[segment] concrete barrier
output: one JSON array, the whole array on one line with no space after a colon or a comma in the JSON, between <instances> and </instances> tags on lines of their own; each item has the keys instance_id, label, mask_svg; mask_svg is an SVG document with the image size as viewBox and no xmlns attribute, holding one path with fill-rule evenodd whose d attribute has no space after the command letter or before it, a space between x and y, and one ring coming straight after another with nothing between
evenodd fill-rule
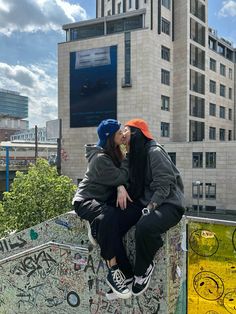
<instances>
[{"instance_id":1,"label":"concrete barrier","mask_svg":"<svg viewBox=\"0 0 236 314\"><path fill-rule=\"evenodd\" d=\"M79 313L84 314L89 313L140 314L138 313L179 314L186 313L186 258L185 245L183 240L185 229L185 218L179 224L164 235L165 239L165 244L158 253L155 259L156 265L149 288L143 295L125 300L119 300L108 301L104 295L108 289L105 280L107 272L105 263L100 257L99 247L94 248L89 242L87 236L87 229L74 212L70 212L0 240L0 314L18 314L35 313L46 314ZM130 260L134 261L134 230L131 230L125 238L125 242Z\"/></svg>"}]
</instances>

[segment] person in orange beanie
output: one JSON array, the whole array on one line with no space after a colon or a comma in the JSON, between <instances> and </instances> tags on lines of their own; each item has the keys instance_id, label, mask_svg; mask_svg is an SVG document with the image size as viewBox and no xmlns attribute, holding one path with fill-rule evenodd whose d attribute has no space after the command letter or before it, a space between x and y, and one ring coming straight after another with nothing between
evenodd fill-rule
<instances>
[{"instance_id":1,"label":"person in orange beanie","mask_svg":"<svg viewBox=\"0 0 236 314\"><path fill-rule=\"evenodd\" d=\"M184 188L180 173L162 146L155 141L146 122L142 119L133 119L125 123L124 135L129 156L130 184L128 192L133 201L141 202L143 206L142 217L136 225L135 242L136 240L136 257L134 271L134 279L132 287L132 291L133 295L139 295L145 291L149 285L154 266L154 258L157 251L162 247L163 243L161 235L180 221L184 212Z\"/></svg>"}]
</instances>

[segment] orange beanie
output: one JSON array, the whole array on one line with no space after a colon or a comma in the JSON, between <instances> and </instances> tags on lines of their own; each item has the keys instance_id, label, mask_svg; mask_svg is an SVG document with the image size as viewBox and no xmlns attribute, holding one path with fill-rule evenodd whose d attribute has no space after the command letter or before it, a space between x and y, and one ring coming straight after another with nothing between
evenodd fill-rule
<instances>
[{"instance_id":1,"label":"orange beanie","mask_svg":"<svg viewBox=\"0 0 236 314\"><path fill-rule=\"evenodd\" d=\"M136 118L138 119L133 119L128 121L128 122L125 123L125 126L130 126L140 129L143 134L149 139L154 139L152 135L149 130L147 123L142 119L140 119Z\"/></svg>"}]
</instances>

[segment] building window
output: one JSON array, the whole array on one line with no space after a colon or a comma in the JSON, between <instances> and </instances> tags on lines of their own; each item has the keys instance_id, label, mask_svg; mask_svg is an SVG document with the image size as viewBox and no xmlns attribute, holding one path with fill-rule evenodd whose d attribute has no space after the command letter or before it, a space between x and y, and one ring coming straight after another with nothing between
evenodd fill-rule
<instances>
[{"instance_id":1,"label":"building window","mask_svg":"<svg viewBox=\"0 0 236 314\"><path fill-rule=\"evenodd\" d=\"M121 12L121 3L120 1L117 5L117 13L120 14Z\"/></svg>"},{"instance_id":2,"label":"building window","mask_svg":"<svg viewBox=\"0 0 236 314\"><path fill-rule=\"evenodd\" d=\"M172 162L176 165L176 153L174 152L169 152L168 154Z\"/></svg>"},{"instance_id":3,"label":"building window","mask_svg":"<svg viewBox=\"0 0 236 314\"><path fill-rule=\"evenodd\" d=\"M206 152L205 158L206 160L205 159L206 164L206 168L216 168L216 152Z\"/></svg>"},{"instance_id":4,"label":"building window","mask_svg":"<svg viewBox=\"0 0 236 314\"><path fill-rule=\"evenodd\" d=\"M216 40L210 37L209 36L208 45L209 49L216 51Z\"/></svg>"},{"instance_id":5,"label":"building window","mask_svg":"<svg viewBox=\"0 0 236 314\"><path fill-rule=\"evenodd\" d=\"M204 122L194 121L195 120L190 120L189 127L189 141L202 141L205 137L205 126Z\"/></svg>"},{"instance_id":6,"label":"building window","mask_svg":"<svg viewBox=\"0 0 236 314\"><path fill-rule=\"evenodd\" d=\"M137 16L124 19L124 30L127 31L139 28L142 28L143 26L143 22L142 15Z\"/></svg>"},{"instance_id":7,"label":"building window","mask_svg":"<svg viewBox=\"0 0 236 314\"><path fill-rule=\"evenodd\" d=\"M232 79L233 75L232 74L232 70L233 69L229 68L229 79L233 80Z\"/></svg>"},{"instance_id":8,"label":"building window","mask_svg":"<svg viewBox=\"0 0 236 314\"><path fill-rule=\"evenodd\" d=\"M216 206L214 206L206 205L205 208L206 211L216 211Z\"/></svg>"},{"instance_id":9,"label":"building window","mask_svg":"<svg viewBox=\"0 0 236 314\"><path fill-rule=\"evenodd\" d=\"M205 27L201 25L201 24L197 22L193 19L191 17L190 22L190 37L191 39L205 47Z\"/></svg>"},{"instance_id":10,"label":"building window","mask_svg":"<svg viewBox=\"0 0 236 314\"><path fill-rule=\"evenodd\" d=\"M232 139L232 130L229 130L228 133L228 140L231 141Z\"/></svg>"},{"instance_id":11,"label":"building window","mask_svg":"<svg viewBox=\"0 0 236 314\"><path fill-rule=\"evenodd\" d=\"M233 61L233 57L234 53L231 49L226 48L226 58L232 61ZM231 43L230 44L231 46Z\"/></svg>"},{"instance_id":12,"label":"building window","mask_svg":"<svg viewBox=\"0 0 236 314\"><path fill-rule=\"evenodd\" d=\"M170 49L164 46L162 46L161 49L161 55L162 59L167 60L165 61L170 61Z\"/></svg>"},{"instance_id":13,"label":"building window","mask_svg":"<svg viewBox=\"0 0 236 314\"><path fill-rule=\"evenodd\" d=\"M191 44L190 45L190 64L203 70L205 70L205 52L201 49Z\"/></svg>"},{"instance_id":14,"label":"building window","mask_svg":"<svg viewBox=\"0 0 236 314\"><path fill-rule=\"evenodd\" d=\"M194 211L198 211L198 208L200 212L201 211L203 210L203 205L197 205L193 204L192 207L192 208Z\"/></svg>"},{"instance_id":15,"label":"building window","mask_svg":"<svg viewBox=\"0 0 236 314\"><path fill-rule=\"evenodd\" d=\"M111 21L107 22L107 34L117 33L120 32L124 32L124 20L118 19L120 20Z\"/></svg>"},{"instance_id":16,"label":"building window","mask_svg":"<svg viewBox=\"0 0 236 314\"><path fill-rule=\"evenodd\" d=\"M223 56L225 56L225 46L224 46L219 43L218 42L217 51L217 52Z\"/></svg>"},{"instance_id":17,"label":"building window","mask_svg":"<svg viewBox=\"0 0 236 314\"><path fill-rule=\"evenodd\" d=\"M97 36L103 36L104 34L104 23L96 23L98 24L92 25L82 26L78 28L75 28L71 29L70 34L70 40L72 41L82 39L91 38Z\"/></svg>"},{"instance_id":18,"label":"building window","mask_svg":"<svg viewBox=\"0 0 236 314\"><path fill-rule=\"evenodd\" d=\"M164 18L162 17L161 23L162 27L162 32L168 35L170 35L170 22Z\"/></svg>"},{"instance_id":19,"label":"building window","mask_svg":"<svg viewBox=\"0 0 236 314\"><path fill-rule=\"evenodd\" d=\"M167 96L161 95L161 110L169 111L170 109L170 98Z\"/></svg>"},{"instance_id":20,"label":"building window","mask_svg":"<svg viewBox=\"0 0 236 314\"><path fill-rule=\"evenodd\" d=\"M225 119L225 107L221 106L220 105L219 117Z\"/></svg>"},{"instance_id":21,"label":"building window","mask_svg":"<svg viewBox=\"0 0 236 314\"><path fill-rule=\"evenodd\" d=\"M209 139L212 140L216 140L216 128L214 127L209 127Z\"/></svg>"},{"instance_id":22,"label":"building window","mask_svg":"<svg viewBox=\"0 0 236 314\"><path fill-rule=\"evenodd\" d=\"M170 72L166 70L162 69L161 70L161 83L166 85L170 85Z\"/></svg>"},{"instance_id":23,"label":"building window","mask_svg":"<svg viewBox=\"0 0 236 314\"><path fill-rule=\"evenodd\" d=\"M205 22L205 5L203 4L198 0L191 0L190 3L190 12L195 16L200 19L204 22Z\"/></svg>"},{"instance_id":24,"label":"building window","mask_svg":"<svg viewBox=\"0 0 236 314\"><path fill-rule=\"evenodd\" d=\"M143 22L142 15L138 15L140 16L131 17L124 19L120 19L112 21L108 21L107 24L107 34L111 34L121 32L127 31L135 29L142 28L143 26Z\"/></svg>"},{"instance_id":25,"label":"building window","mask_svg":"<svg viewBox=\"0 0 236 314\"><path fill-rule=\"evenodd\" d=\"M124 77L125 75L123 87L130 87L131 85L131 36L130 32L125 32L125 44L124 42L125 48L125 59L125 70Z\"/></svg>"},{"instance_id":26,"label":"building window","mask_svg":"<svg viewBox=\"0 0 236 314\"><path fill-rule=\"evenodd\" d=\"M202 98L196 96L190 95L190 115L193 116L203 118L205 117L205 100Z\"/></svg>"},{"instance_id":27,"label":"building window","mask_svg":"<svg viewBox=\"0 0 236 314\"><path fill-rule=\"evenodd\" d=\"M170 135L170 124L165 122L161 122L161 136L164 137L169 137Z\"/></svg>"},{"instance_id":28,"label":"building window","mask_svg":"<svg viewBox=\"0 0 236 314\"><path fill-rule=\"evenodd\" d=\"M216 94L216 82L212 80L210 80L209 91L212 93Z\"/></svg>"},{"instance_id":29,"label":"building window","mask_svg":"<svg viewBox=\"0 0 236 314\"><path fill-rule=\"evenodd\" d=\"M228 110L228 119L231 120L232 120L232 109L230 107Z\"/></svg>"},{"instance_id":30,"label":"building window","mask_svg":"<svg viewBox=\"0 0 236 314\"><path fill-rule=\"evenodd\" d=\"M129 0L129 9L132 8L132 0Z\"/></svg>"},{"instance_id":31,"label":"building window","mask_svg":"<svg viewBox=\"0 0 236 314\"><path fill-rule=\"evenodd\" d=\"M221 64L220 65L220 74L224 76L226 76L226 69L225 65Z\"/></svg>"},{"instance_id":32,"label":"building window","mask_svg":"<svg viewBox=\"0 0 236 314\"><path fill-rule=\"evenodd\" d=\"M193 152L192 155L192 167L195 168L202 168L203 166L203 153L201 152Z\"/></svg>"},{"instance_id":33,"label":"building window","mask_svg":"<svg viewBox=\"0 0 236 314\"><path fill-rule=\"evenodd\" d=\"M171 5L170 1L172 0L162 0L162 5L168 9L170 9L170 3Z\"/></svg>"},{"instance_id":34,"label":"building window","mask_svg":"<svg viewBox=\"0 0 236 314\"><path fill-rule=\"evenodd\" d=\"M203 198L203 183L197 184L195 183L197 182L193 182L192 185L192 197L195 198Z\"/></svg>"},{"instance_id":35,"label":"building window","mask_svg":"<svg viewBox=\"0 0 236 314\"><path fill-rule=\"evenodd\" d=\"M220 84L220 96L225 97L225 93L226 94L225 92L226 88L224 85Z\"/></svg>"},{"instance_id":36,"label":"building window","mask_svg":"<svg viewBox=\"0 0 236 314\"><path fill-rule=\"evenodd\" d=\"M232 61L233 61L233 55L234 55L233 51L227 48L226 51L226 58Z\"/></svg>"},{"instance_id":37,"label":"building window","mask_svg":"<svg viewBox=\"0 0 236 314\"><path fill-rule=\"evenodd\" d=\"M190 70L190 90L201 94L205 94L205 76L202 74L193 70Z\"/></svg>"},{"instance_id":38,"label":"building window","mask_svg":"<svg viewBox=\"0 0 236 314\"><path fill-rule=\"evenodd\" d=\"M220 141L225 141L225 129L220 128L219 131L219 137Z\"/></svg>"},{"instance_id":39,"label":"building window","mask_svg":"<svg viewBox=\"0 0 236 314\"><path fill-rule=\"evenodd\" d=\"M216 184L214 183L205 183L205 195L206 199L216 199Z\"/></svg>"},{"instance_id":40,"label":"building window","mask_svg":"<svg viewBox=\"0 0 236 314\"><path fill-rule=\"evenodd\" d=\"M229 99L233 100L232 99L232 88L229 88Z\"/></svg>"},{"instance_id":41,"label":"building window","mask_svg":"<svg viewBox=\"0 0 236 314\"><path fill-rule=\"evenodd\" d=\"M214 116L216 116L216 104L212 103L210 103L209 106L209 115Z\"/></svg>"},{"instance_id":42,"label":"building window","mask_svg":"<svg viewBox=\"0 0 236 314\"><path fill-rule=\"evenodd\" d=\"M216 60L215 60L211 58L210 59L210 70L217 72L216 71Z\"/></svg>"}]
</instances>

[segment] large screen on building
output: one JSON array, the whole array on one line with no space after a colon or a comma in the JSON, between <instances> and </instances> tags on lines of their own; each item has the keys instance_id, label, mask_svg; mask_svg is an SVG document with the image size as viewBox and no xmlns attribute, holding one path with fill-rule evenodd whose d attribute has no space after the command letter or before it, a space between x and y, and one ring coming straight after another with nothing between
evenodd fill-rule
<instances>
[{"instance_id":1,"label":"large screen on building","mask_svg":"<svg viewBox=\"0 0 236 314\"><path fill-rule=\"evenodd\" d=\"M70 128L97 126L101 120L110 118L116 119L117 111L117 46L109 46L111 47L106 47L79 51L70 53Z\"/></svg>"}]
</instances>

